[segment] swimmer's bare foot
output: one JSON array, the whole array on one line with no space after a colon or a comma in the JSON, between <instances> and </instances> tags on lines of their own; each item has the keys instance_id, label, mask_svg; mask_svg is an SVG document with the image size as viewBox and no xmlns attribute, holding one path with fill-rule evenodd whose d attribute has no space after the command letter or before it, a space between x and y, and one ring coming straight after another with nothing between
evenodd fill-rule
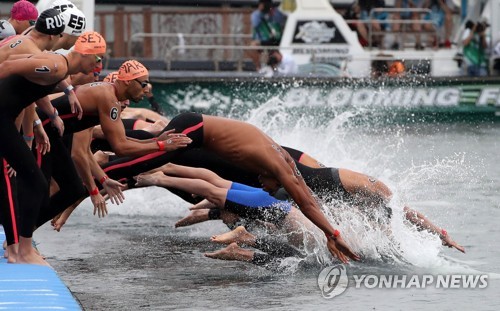
<instances>
[{"instance_id":1,"label":"swimmer's bare foot","mask_svg":"<svg viewBox=\"0 0 500 311\"><path fill-rule=\"evenodd\" d=\"M206 209L202 209L204 210L195 210L191 211L189 215L176 222L175 225L176 228L180 227L187 226L206 221L210 220L209 219L208 215L210 210Z\"/></svg>"},{"instance_id":2,"label":"swimmer's bare foot","mask_svg":"<svg viewBox=\"0 0 500 311\"><path fill-rule=\"evenodd\" d=\"M32 239L28 238L20 237L19 242L19 246L17 258L16 263L19 264L34 264L39 265L50 266L32 245Z\"/></svg>"},{"instance_id":3,"label":"swimmer's bare foot","mask_svg":"<svg viewBox=\"0 0 500 311\"><path fill-rule=\"evenodd\" d=\"M139 175L135 177L136 181L136 186L142 187L145 186L150 186L157 185L160 178L161 178L165 177L164 173L160 171L150 174L139 174Z\"/></svg>"},{"instance_id":4,"label":"swimmer's bare foot","mask_svg":"<svg viewBox=\"0 0 500 311\"><path fill-rule=\"evenodd\" d=\"M253 258L254 251L240 248L236 243L232 243L225 248L214 252L204 254L205 256L213 259L228 260L234 260L251 262Z\"/></svg>"},{"instance_id":5,"label":"swimmer's bare foot","mask_svg":"<svg viewBox=\"0 0 500 311\"><path fill-rule=\"evenodd\" d=\"M7 246L7 248L4 253L4 257L6 258L8 263L15 263L17 262L18 250L18 244L15 244Z\"/></svg>"},{"instance_id":6,"label":"swimmer's bare foot","mask_svg":"<svg viewBox=\"0 0 500 311\"><path fill-rule=\"evenodd\" d=\"M238 227L231 231L220 235L215 235L211 237L211 241L222 244L229 244L233 243L250 245L251 246L255 245L255 236L250 233L242 226L238 226Z\"/></svg>"}]
</instances>

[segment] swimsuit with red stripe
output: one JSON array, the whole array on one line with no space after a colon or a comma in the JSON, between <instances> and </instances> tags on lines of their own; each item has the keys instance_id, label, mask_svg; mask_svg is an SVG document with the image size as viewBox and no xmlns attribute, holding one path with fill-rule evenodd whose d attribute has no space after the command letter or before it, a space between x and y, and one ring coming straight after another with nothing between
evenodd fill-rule
<instances>
[{"instance_id":1,"label":"swimsuit with red stripe","mask_svg":"<svg viewBox=\"0 0 500 311\"><path fill-rule=\"evenodd\" d=\"M192 142L185 148L167 152L163 151L159 151L148 154L144 156L135 158L129 157L120 158L110 162L103 166L104 170L110 178L118 180L125 178L130 178L139 174L161 166L169 162L173 159L177 157L185 151L194 148L201 148L203 144L203 118L201 114L188 112L180 114L172 119L164 130L167 131L174 128L176 133L183 133L192 139Z\"/></svg>"},{"instance_id":2,"label":"swimsuit with red stripe","mask_svg":"<svg viewBox=\"0 0 500 311\"><path fill-rule=\"evenodd\" d=\"M99 117L97 113L84 113L82 119L78 120L76 113L72 113L70 104L67 96L62 96L51 101L52 105L59 111L59 116L63 119L65 127L64 133L64 137L60 137L58 131L52 126L49 117L38 108L37 113L49 138L51 146L51 151L42 156L37 150L33 150L36 155L38 163L49 185L52 178L56 181L59 187L59 191L50 197L50 205L41 208L37 223L37 227L42 225L63 211L78 200L87 196L87 192L78 174L71 156L71 144L73 133L84 130L99 124Z\"/></svg>"}]
</instances>

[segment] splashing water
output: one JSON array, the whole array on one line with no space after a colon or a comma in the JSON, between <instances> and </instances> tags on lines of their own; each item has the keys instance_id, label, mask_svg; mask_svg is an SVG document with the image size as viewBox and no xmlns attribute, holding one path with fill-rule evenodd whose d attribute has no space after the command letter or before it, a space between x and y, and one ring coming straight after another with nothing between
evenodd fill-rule
<instances>
[{"instance_id":1,"label":"splashing water","mask_svg":"<svg viewBox=\"0 0 500 311\"><path fill-rule=\"evenodd\" d=\"M476 181L484 175L481 171L481 157L470 153L443 150L442 140L450 135L448 125L413 123L411 119L405 124L392 123L394 111L386 108L395 106L381 89L377 94L378 98L384 98L382 110L369 106L345 107L342 95L350 90L331 92L326 90L308 88L299 85L287 90L283 85L282 90L270 96L258 93L255 97L239 95L249 90L237 89L230 95L194 86L172 97L180 109L216 107L215 114L246 121L257 126L280 144L305 151L328 166L351 169L380 179L390 187L394 195L390 205L394 211L389 230L384 231L376 226L362 213L348 206L323 206L330 221L340 229L347 243L364 256L365 261L429 268L441 266L465 268L461 265L441 255L442 247L439 238L425 231L419 231L404 220L403 207L407 205L421 209L449 222L442 225L451 230L459 230L463 225L466 213L457 217L453 196L443 196L443 191L453 193L465 188L473 188ZM324 245L324 236L318 235L318 246L310 252L313 260L323 264L329 262L329 255ZM302 260L290 259L283 263L289 272L296 270ZM155 200L149 204L155 210Z\"/></svg>"},{"instance_id":2,"label":"splashing water","mask_svg":"<svg viewBox=\"0 0 500 311\"><path fill-rule=\"evenodd\" d=\"M373 225L365 215L348 207L343 208L324 206L330 221L343 232L344 239L369 262L388 263L402 266L407 265L429 269L446 267L449 271L472 271L468 266L441 256L442 246L439 237L426 231L419 231L404 220L403 207L409 202L419 201L419 205L426 204L433 208L439 208L443 214L450 217L453 223L445 225L450 229L460 229L453 219L452 203L440 199L441 195L439 186L458 183L463 187L474 183L477 176L472 162L478 160L464 152L452 152L443 157L429 155L412 157L410 153L417 141L427 140L429 134L420 134L421 129L396 125L384 127L378 125L352 126L352 120L366 113L365 109L350 110L337 114L334 118L318 120L318 116L307 111L301 112L293 108L304 106L304 102L297 102L294 94L294 101L288 102L275 97L251 111L246 121L256 125L281 144L305 151L328 166L347 168L380 178L393 189L394 197L390 204L394 212L391 222L389 233ZM315 254L319 263L328 257L326 248L319 248ZM314 93L301 97L313 100L319 96ZM435 138L431 137L432 144L436 143ZM297 266L295 262L291 266Z\"/></svg>"}]
</instances>

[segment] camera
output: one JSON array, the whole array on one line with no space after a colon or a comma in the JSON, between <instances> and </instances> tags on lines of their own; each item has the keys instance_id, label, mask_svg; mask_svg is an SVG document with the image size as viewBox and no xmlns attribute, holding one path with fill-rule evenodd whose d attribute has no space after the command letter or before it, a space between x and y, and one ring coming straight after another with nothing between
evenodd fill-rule
<instances>
[{"instance_id":1,"label":"camera","mask_svg":"<svg viewBox=\"0 0 500 311\"><path fill-rule=\"evenodd\" d=\"M479 21L475 23L470 20L467 20L466 24L465 22L465 28L468 29L473 29L475 25L475 32L479 33L484 32L489 25L487 22L483 21Z\"/></svg>"},{"instance_id":2,"label":"camera","mask_svg":"<svg viewBox=\"0 0 500 311\"><path fill-rule=\"evenodd\" d=\"M465 28L468 29L472 29L474 27L475 23L470 20L467 20L465 24Z\"/></svg>"},{"instance_id":3,"label":"camera","mask_svg":"<svg viewBox=\"0 0 500 311\"><path fill-rule=\"evenodd\" d=\"M476 32L480 33L485 31L488 25L487 24L483 22L478 22L476 28Z\"/></svg>"},{"instance_id":4,"label":"camera","mask_svg":"<svg viewBox=\"0 0 500 311\"><path fill-rule=\"evenodd\" d=\"M264 3L264 5L262 11L265 14L269 13L271 11L272 5L271 3Z\"/></svg>"}]
</instances>

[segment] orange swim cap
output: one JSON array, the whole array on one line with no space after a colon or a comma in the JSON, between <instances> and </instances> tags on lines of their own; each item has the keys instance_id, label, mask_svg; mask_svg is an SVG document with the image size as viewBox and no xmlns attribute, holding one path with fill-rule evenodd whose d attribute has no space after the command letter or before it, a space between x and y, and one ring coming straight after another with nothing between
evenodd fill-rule
<instances>
[{"instance_id":1,"label":"orange swim cap","mask_svg":"<svg viewBox=\"0 0 500 311\"><path fill-rule=\"evenodd\" d=\"M391 76L395 76L404 73L405 69L405 68L404 64L400 61L394 61L390 66L388 71L388 75Z\"/></svg>"},{"instance_id":2,"label":"orange swim cap","mask_svg":"<svg viewBox=\"0 0 500 311\"><path fill-rule=\"evenodd\" d=\"M103 79L103 83L104 82L114 83L118 76L118 72L116 71L110 73Z\"/></svg>"},{"instance_id":3,"label":"orange swim cap","mask_svg":"<svg viewBox=\"0 0 500 311\"><path fill-rule=\"evenodd\" d=\"M135 60L128 60L121 65L118 72L118 76L117 78L118 80L127 81L135 79L139 77L144 76L149 74L147 69L144 65L139 62Z\"/></svg>"},{"instance_id":4,"label":"orange swim cap","mask_svg":"<svg viewBox=\"0 0 500 311\"><path fill-rule=\"evenodd\" d=\"M98 33L94 31L87 31L79 36L74 46L74 51L83 54L104 54L106 51L106 43L103 37Z\"/></svg>"}]
</instances>

